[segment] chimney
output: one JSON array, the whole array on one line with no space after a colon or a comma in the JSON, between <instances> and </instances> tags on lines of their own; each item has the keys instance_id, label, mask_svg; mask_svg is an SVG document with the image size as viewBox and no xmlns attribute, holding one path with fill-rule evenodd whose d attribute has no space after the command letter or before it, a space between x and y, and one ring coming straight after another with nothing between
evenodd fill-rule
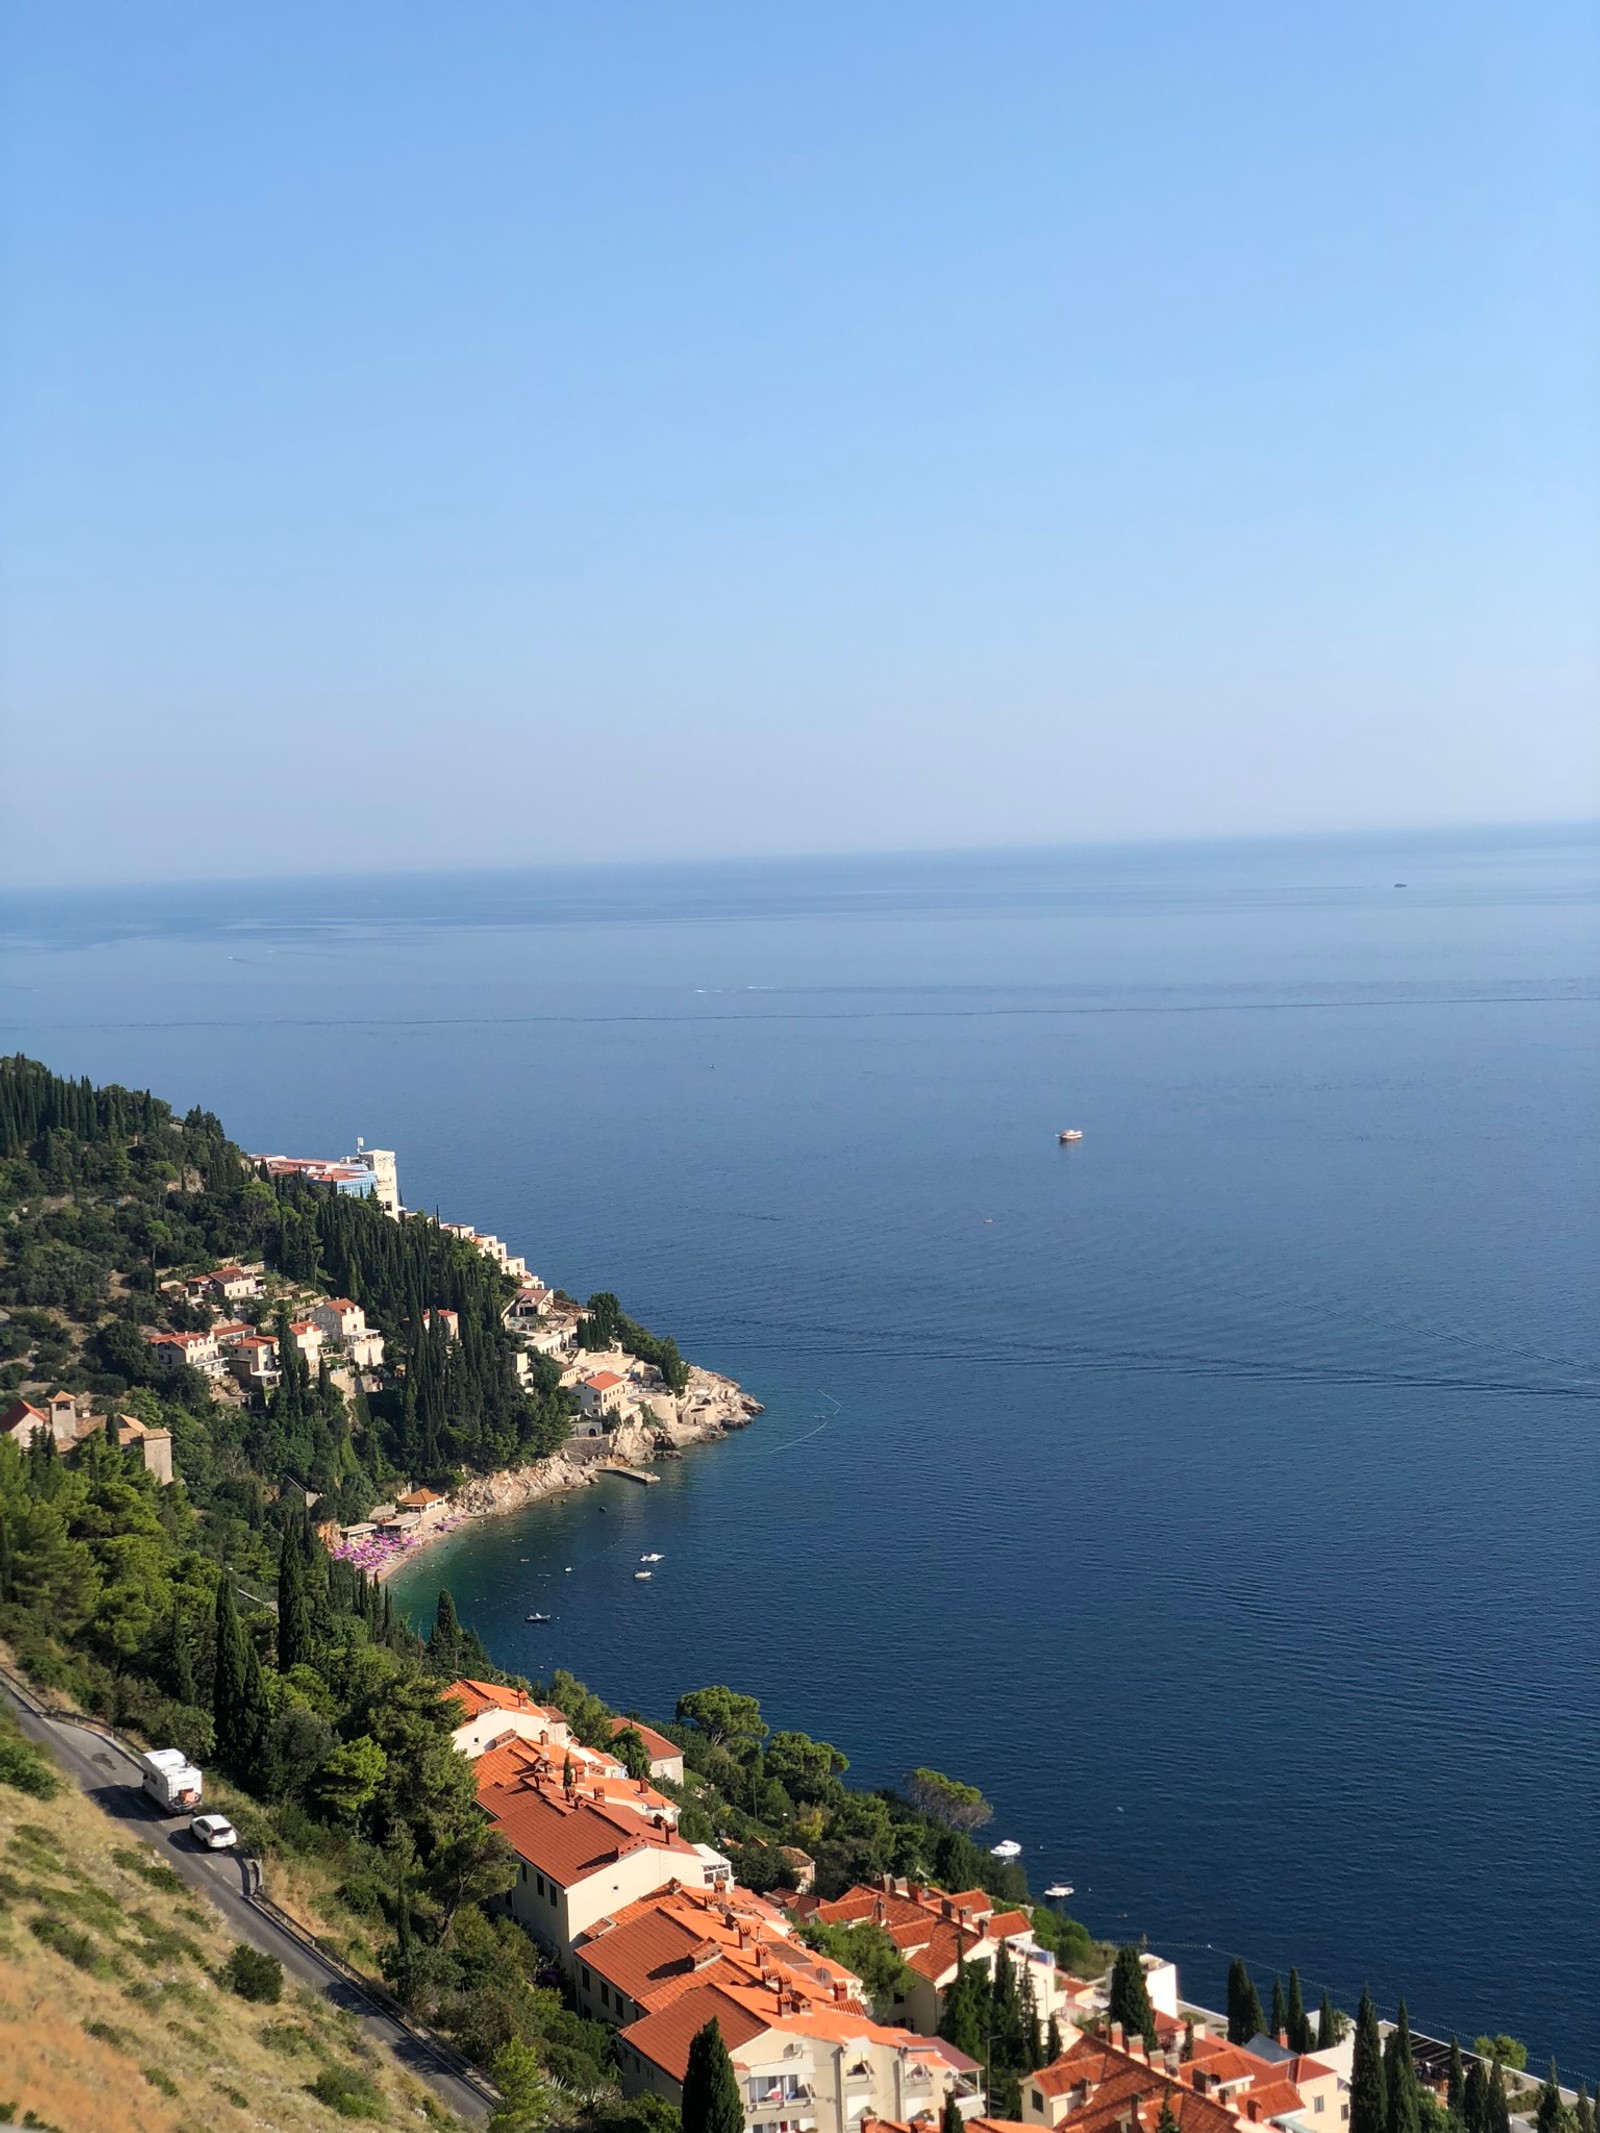
<instances>
[{"instance_id":1,"label":"chimney","mask_svg":"<svg viewBox=\"0 0 1600 2133\"><path fill-rule=\"evenodd\" d=\"M1119 2022L1114 2021L1109 2025L1108 2038L1112 2049L1122 2050L1125 2044L1123 2025Z\"/></svg>"},{"instance_id":2,"label":"chimney","mask_svg":"<svg viewBox=\"0 0 1600 2133\"><path fill-rule=\"evenodd\" d=\"M1142 2033L1136 2033L1128 2038L1126 2048L1129 2054L1142 2063L1147 2062L1147 2053L1145 2041Z\"/></svg>"},{"instance_id":3,"label":"chimney","mask_svg":"<svg viewBox=\"0 0 1600 2133\"><path fill-rule=\"evenodd\" d=\"M1244 2100L1246 2115L1253 2122L1258 2119L1259 2111L1259 2105L1255 2098L1247 2096Z\"/></svg>"},{"instance_id":4,"label":"chimney","mask_svg":"<svg viewBox=\"0 0 1600 2133\"><path fill-rule=\"evenodd\" d=\"M1277 2042L1280 2047L1287 2051L1289 2044L1288 2033L1286 2029L1280 2029L1277 2033Z\"/></svg>"}]
</instances>

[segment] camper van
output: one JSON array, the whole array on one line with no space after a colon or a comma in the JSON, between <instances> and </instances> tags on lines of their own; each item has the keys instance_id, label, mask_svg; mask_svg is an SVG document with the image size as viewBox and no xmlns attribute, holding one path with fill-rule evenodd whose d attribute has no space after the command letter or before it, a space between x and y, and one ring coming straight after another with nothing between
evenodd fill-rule
<instances>
[{"instance_id":1,"label":"camper van","mask_svg":"<svg viewBox=\"0 0 1600 2133\"><path fill-rule=\"evenodd\" d=\"M202 1772L176 1748L151 1750L139 1758L142 1790L164 1813L173 1814L192 1812L201 1806L203 1783Z\"/></svg>"}]
</instances>

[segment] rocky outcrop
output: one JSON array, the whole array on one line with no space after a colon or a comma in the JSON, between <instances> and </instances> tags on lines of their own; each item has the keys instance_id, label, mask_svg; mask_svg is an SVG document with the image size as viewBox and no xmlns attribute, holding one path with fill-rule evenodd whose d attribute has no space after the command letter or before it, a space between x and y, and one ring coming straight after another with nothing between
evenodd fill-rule
<instances>
[{"instance_id":1,"label":"rocky outcrop","mask_svg":"<svg viewBox=\"0 0 1600 2133\"><path fill-rule=\"evenodd\" d=\"M663 1391L647 1394L631 1415L603 1437L573 1440L559 1453L526 1466L472 1479L454 1492L450 1509L457 1514L475 1517L519 1510L532 1502L561 1491L592 1485L608 1466L646 1467L664 1454L671 1455L688 1446L716 1441L730 1430L746 1426L763 1408L731 1379L692 1366L684 1395L675 1397ZM412 1558L415 1545L391 1567Z\"/></svg>"}]
</instances>

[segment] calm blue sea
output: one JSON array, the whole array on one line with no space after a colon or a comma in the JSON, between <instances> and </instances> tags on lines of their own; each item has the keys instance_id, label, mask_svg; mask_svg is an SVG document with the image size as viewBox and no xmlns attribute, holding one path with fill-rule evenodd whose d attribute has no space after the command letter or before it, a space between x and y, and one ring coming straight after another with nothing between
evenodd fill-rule
<instances>
[{"instance_id":1,"label":"calm blue sea","mask_svg":"<svg viewBox=\"0 0 1600 2133\"><path fill-rule=\"evenodd\" d=\"M1430 2032L1508 2028L1592 2079L1600 2067L1600 1454L1596 1358L1600 840L1567 832L253 886L13 899L4 976L8 1047L214 1108L249 1147L338 1155L358 1136L397 1148L407 1201L499 1231L549 1280L582 1295L599 1286L767 1402L747 1434L689 1457L654 1490L617 1482L457 1540L418 1562L404 1596L421 1609L445 1578L502 1663L538 1674L565 1663L616 1703L664 1714L682 1689L719 1679L760 1695L771 1719L830 1736L869 1782L925 1761L982 1784L1038 1886L1062 1877L1096 1931L1149 1937L1213 1998L1232 1950L1353 2004L1364 1980ZM649 1586L629 1574L646 1548L666 1556Z\"/></svg>"}]
</instances>

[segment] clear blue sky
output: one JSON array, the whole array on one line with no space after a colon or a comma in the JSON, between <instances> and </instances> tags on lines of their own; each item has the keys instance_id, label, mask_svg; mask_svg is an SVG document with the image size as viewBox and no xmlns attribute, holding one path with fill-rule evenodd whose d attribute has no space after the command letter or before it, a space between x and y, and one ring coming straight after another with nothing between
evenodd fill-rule
<instances>
[{"instance_id":1,"label":"clear blue sky","mask_svg":"<svg viewBox=\"0 0 1600 2133\"><path fill-rule=\"evenodd\" d=\"M1595 811L1600 20L1590 0L1091 0L366 4L13 0L4 17L0 613L9 877L131 878L717 853L975 845L1573 816Z\"/></svg>"}]
</instances>

